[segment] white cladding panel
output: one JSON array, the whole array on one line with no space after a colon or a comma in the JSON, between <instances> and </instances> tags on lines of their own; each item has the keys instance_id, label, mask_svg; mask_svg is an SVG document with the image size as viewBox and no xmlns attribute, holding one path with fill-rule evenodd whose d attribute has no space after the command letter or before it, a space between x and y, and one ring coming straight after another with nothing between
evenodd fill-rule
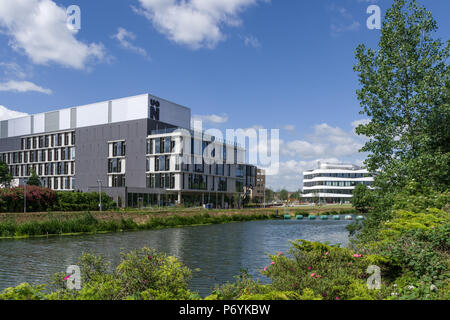
<instances>
[{"instance_id":1,"label":"white cladding panel","mask_svg":"<svg viewBox=\"0 0 450 320\"><path fill-rule=\"evenodd\" d=\"M33 131L35 131L32 133L43 133L45 130L45 114L36 114L38 115L34 115Z\"/></svg>"},{"instance_id":2,"label":"white cladding panel","mask_svg":"<svg viewBox=\"0 0 450 320\"><path fill-rule=\"evenodd\" d=\"M65 130L70 129L71 119L71 109L64 109L59 111L59 126L60 130Z\"/></svg>"},{"instance_id":3,"label":"white cladding panel","mask_svg":"<svg viewBox=\"0 0 450 320\"><path fill-rule=\"evenodd\" d=\"M77 108L77 127L95 126L108 123L108 101L84 106L82 106Z\"/></svg>"},{"instance_id":4,"label":"white cladding panel","mask_svg":"<svg viewBox=\"0 0 450 320\"><path fill-rule=\"evenodd\" d=\"M11 137L25 135L31 134L31 117L30 116L26 117L13 119L8 120L8 137Z\"/></svg>"},{"instance_id":5,"label":"white cladding panel","mask_svg":"<svg viewBox=\"0 0 450 320\"><path fill-rule=\"evenodd\" d=\"M111 122L118 122L134 120L140 119L144 119L148 117L148 95L141 95L124 99L112 100L112 109Z\"/></svg>"}]
</instances>

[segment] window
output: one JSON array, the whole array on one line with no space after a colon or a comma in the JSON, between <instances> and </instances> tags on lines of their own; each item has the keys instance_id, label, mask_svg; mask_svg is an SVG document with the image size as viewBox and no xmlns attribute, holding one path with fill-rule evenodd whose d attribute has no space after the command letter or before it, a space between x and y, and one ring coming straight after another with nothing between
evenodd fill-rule
<instances>
[{"instance_id":1,"label":"window","mask_svg":"<svg viewBox=\"0 0 450 320\"><path fill-rule=\"evenodd\" d=\"M164 137L164 153L170 153L171 151L171 139L170 137L166 137L165 139Z\"/></svg>"},{"instance_id":2,"label":"window","mask_svg":"<svg viewBox=\"0 0 450 320\"><path fill-rule=\"evenodd\" d=\"M160 139L156 139L154 140L155 142L155 152L156 154L161 153L161 142L160 144L161 140Z\"/></svg>"},{"instance_id":3,"label":"window","mask_svg":"<svg viewBox=\"0 0 450 320\"><path fill-rule=\"evenodd\" d=\"M112 143L113 154L111 155L114 157L118 157L125 156L126 154L126 149L125 142L114 142L116 143Z\"/></svg>"},{"instance_id":4,"label":"window","mask_svg":"<svg viewBox=\"0 0 450 320\"><path fill-rule=\"evenodd\" d=\"M244 175L244 166L242 165L237 165L236 168L236 177L243 177Z\"/></svg>"},{"instance_id":5,"label":"window","mask_svg":"<svg viewBox=\"0 0 450 320\"><path fill-rule=\"evenodd\" d=\"M155 157L155 164L154 171L156 172L160 171L159 157Z\"/></svg>"},{"instance_id":6,"label":"window","mask_svg":"<svg viewBox=\"0 0 450 320\"><path fill-rule=\"evenodd\" d=\"M148 141L147 139L147 152L145 153L149 154L153 154L153 139L149 139Z\"/></svg>"},{"instance_id":7,"label":"window","mask_svg":"<svg viewBox=\"0 0 450 320\"><path fill-rule=\"evenodd\" d=\"M112 178L112 187L125 187L125 175L113 175Z\"/></svg>"},{"instance_id":8,"label":"window","mask_svg":"<svg viewBox=\"0 0 450 320\"><path fill-rule=\"evenodd\" d=\"M170 158L168 155L165 159L165 171L170 171Z\"/></svg>"},{"instance_id":9,"label":"window","mask_svg":"<svg viewBox=\"0 0 450 320\"><path fill-rule=\"evenodd\" d=\"M236 192L243 192L244 190L244 183L242 181L238 180L236 182Z\"/></svg>"},{"instance_id":10,"label":"window","mask_svg":"<svg viewBox=\"0 0 450 320\"><path fill-rule=\"evenodd\" d=\"M121 169L122 163L123 162L119 159L109 159L108 162L108 173L121 173L122 171L122 167Z\"/></svg>"}]
</instances>

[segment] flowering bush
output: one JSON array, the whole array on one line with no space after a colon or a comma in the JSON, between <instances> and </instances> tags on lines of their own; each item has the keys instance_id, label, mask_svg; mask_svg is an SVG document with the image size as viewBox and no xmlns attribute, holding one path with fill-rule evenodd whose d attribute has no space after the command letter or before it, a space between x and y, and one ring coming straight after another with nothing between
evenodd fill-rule
<instances>
[{"instance_id":1,"label":"flowering bush","mask_svg":"<svg viewBox=\"0 0 450 320\"><path fill-rule=\"evenodd\" d=\"M290 257L279 255L270 256L274 263L261 273L272 280L272 286L274 290L285 291L294 291L301 295L306 288L310 289L314 294L328 300L345 299L374 299L379 298L379 292L367 288L367 279L366 271L368 266L372 264L372 260L360 254L355 254L350 250L345 248L341 248L320 243L315 243L301 240L292 243L290 251Z\"/></svg>"},{"instance_id":2,"label":"flowering bush","mask_svg":"<svg viewBox=\"0 0 450 320\"><path fill-rule=\"evenodd\" d=\"M45 211L56 203L56 192L50 189L36 186L26 186L26 203L28 212ZM23 212L24 208L24 187L17 187L15 188L6 188L0 189L0 212Z\"/></svg>"},{"instance_id":3,"label":"flowering bush","mask_svg":"<svg viewBox=\"0 0 450 320\"><path fill-rule=\"evenodd\" d=\"M180 263L176 258L147 248L126 253L122 253L121 262L112 272L108 272L110 267L101 256L96 256L91 253L86 253L81 256L78 264L82 273L81 278L82 288L79 292L66 289L65 282L66 275L62 273L55 274L52 278L51 287L54 291L45 298L49 299L92 300L117 300L121 299L152 300L185 299L199 299L198 295L189 291L188 286L191 275L191 271Z\"/></svg>"},{"instance_id":4,"label":"flowering bush","mask_svg":"<svg viewBox=\"0 0 450 320\"><path fill-rule=\"evenodd\" d=\"M98 210L99 198L99 194L95 192L91 193L71 192L57 192L50 189L37 186L26 186L26 198L27 212L41 212L50 210L55 211L77 211ZM24 186L13 188L6 188L0 189L0 212L23 212L24 206ZM116 205L112 199L104 193L102 193L102 205L104 210L116 208Z\"/></svg>"}]
</instances>

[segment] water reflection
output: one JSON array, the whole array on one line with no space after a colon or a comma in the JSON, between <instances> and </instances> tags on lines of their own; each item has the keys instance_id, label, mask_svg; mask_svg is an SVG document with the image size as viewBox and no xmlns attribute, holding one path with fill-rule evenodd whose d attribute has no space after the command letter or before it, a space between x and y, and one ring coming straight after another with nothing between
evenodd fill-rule
<instances>
[{"instance_id":1,"label":"water reflection","mask_svg":"<svg viewBox=\"0 0 450 320\"><path fill-rule=\"evenodd\" d=\"M0 240L0 289L26 282L37 284L47 282L52 273L64 271L70 265L75 264L82 252L91 251L102 255L115 266L120 262L120 250L127 251L144 247L150 247L176 256L192 270L199 268L199 272L194 272L190 288L204 295L210 294L213 285L232 281L241 269L248 269L249 273L255 277L261 277L259 273L270 261L266 254L274 254L279 251L288 252L289 241L300 239L325 242L347 244L348 240L348 233L345 228L349 221L261 221L160 230L65 237L58 237L18 240ZM262 282L268 281L263 277Z\"/></svg>"}]
</instances>

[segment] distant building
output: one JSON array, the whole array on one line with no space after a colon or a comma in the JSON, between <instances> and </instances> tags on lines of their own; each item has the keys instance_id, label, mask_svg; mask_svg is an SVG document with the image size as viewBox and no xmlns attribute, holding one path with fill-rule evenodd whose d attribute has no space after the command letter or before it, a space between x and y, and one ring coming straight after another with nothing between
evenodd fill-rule
<instances>
[{"instance_id":1,"label":"distant building","mask_svg":"<svg viewBox=\"0 0 450 320\"><path fill-rule=\"evenodd\" d=\"M266 177L265 170L263 169L259 169L259 167L256 171L256 183L253 188L251 194L251 198L253 202L259 203L263 203L264 201L264 191L266 187Z\"/></svg>"},{"instance_id":2,"label":"distant building","mask_svg":"<svg viewBox=\"0 0 450 320\"><path fill-rule=\"evenodd\" d=\"M319 201L322 203L349 203L352 197L352 193L356 185L363 184L370 186L373 182L373 178L365 168L352 164L320 163L319 161L317 169L308 170L303 173L303 192L302 196L303 200L312 202L315 201Z\"/></svg>"}]
</instances>

